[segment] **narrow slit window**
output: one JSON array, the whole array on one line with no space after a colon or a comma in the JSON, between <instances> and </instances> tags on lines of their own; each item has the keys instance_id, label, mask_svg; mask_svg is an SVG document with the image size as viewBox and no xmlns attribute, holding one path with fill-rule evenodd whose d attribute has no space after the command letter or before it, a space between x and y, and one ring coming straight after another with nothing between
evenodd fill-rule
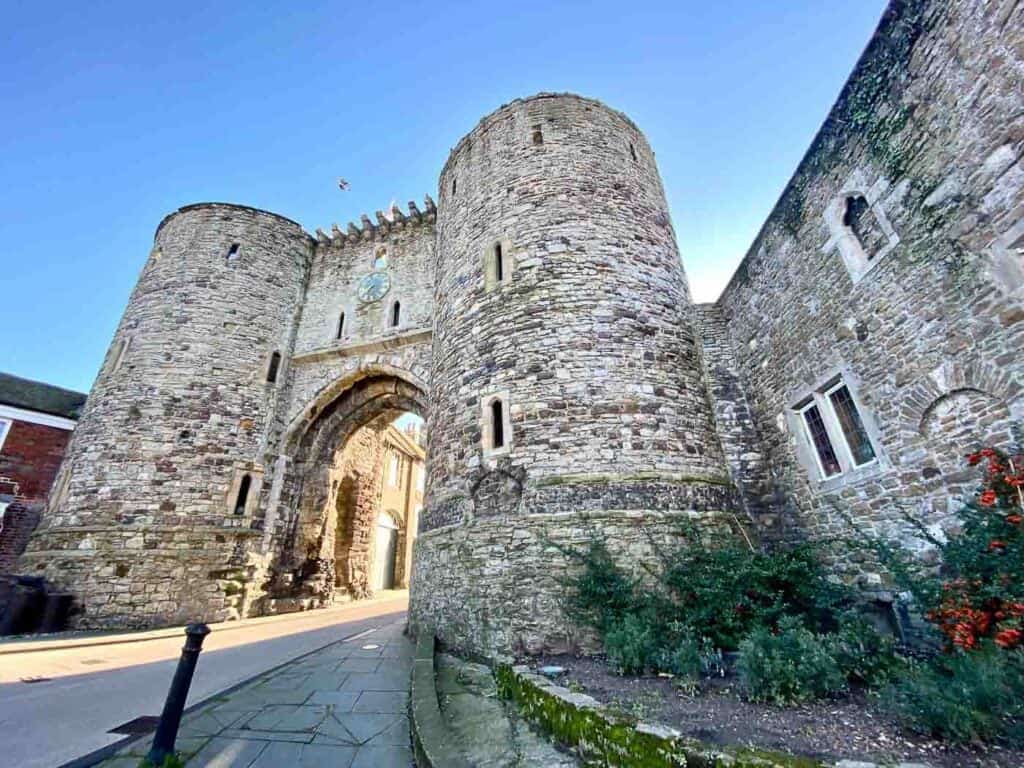
<instances>
[{"instance_id":1,"label":"narrow slit window","mask_svg":"<svg viewBox=\"0 0 1024 768\"><path fill-rule=\"evenodd\" d=\"M245 513L251 485L251 475L245 474L242 478L239 487L233 514L241 515Z\"/></svg>"},{"instance_id":2,"label":"narrow slit window","mask_svg":"<svg viewBox=\"0 0 1024 768\"><path fill-rule=\"evenodd\" d=\"M638 161L638 157L636 153L634 145L631 142L629 145L629 150L633 161L636 162Z\"/></svg>"},{"instance_id":3,"label":"narrow slit window","mask_svg":"<svg viewBox=\"0 0 1024 768\"><path fill-rule=\"evenodd\" d=\"M541 128L539 125L533 127L532 140L534 145L543 145L543 136Z\"/></svg>"},{"instance_id":4,"label":"narrow slit window","mask_svg":"<svg viewBox=\"0 0 1024 768\"><path fill-rule=\"evenodd\" d=\"M502 282L504 278L503 267L503 259L502 246L500 242L497 242L494 247L494 271L496 282Z\"/></svg>"},{"instance_id":5,"label":"narrow slit window","mask_svg":"<svg viewBox=\"0 0 1024 768\"><path fill-rule=\"evenodd\" d=\"M392 306L391 312L390 323L391 327L398 327L400 323L401 311L400 301L395 301Z\"/></svg>"},{"instance_id":6,"label":"narrow slit window","mask_svg":"<svg viewBox=\"0 0 1024 768\"><path fill-rule=\"evenodd\" d=\"M452 182L451 191L453 196L456 194L457 190L457 179L453 177Z\"/></svg>"},{"instance_id":7,"label":"narrow slit window","mask_svg":"<svg viewBox=\"0 0 1024 768\"><path fill-rule=\"evenodd\" d=\"M829 393L829 399L848 445L855 466L861 466L874 460L876 455L869 438L862 419L850 392L846 385L841 385Z\"/></svg>"},{"instance_id":8,"label":"narrow slit window","mask_svg":"<svg viewBox=\"0 0 1024 768\"><path fill-rule=\"evenodd\" d=\"M503 403L500 399L494 399L490 405L491 414L492 444L492 448L497 449L505 446Z\"/></svg>"},{"instance_id":9,"label":"narrow slit window","mask_svg":"<svg viewBox=\"0 0 1024 768\"><path fill-rule=\"evenodd\" d=\"M239 258L240 244L238 243L232 243L226 255L226 262L231 263Z\"/></svg>"},{"instance_id":10,"label":"narrow slit window","mask_svg":"<svg viewBox=\"0 0 1024 768\"><path fill-rule=\"evenodd\" d=\"M113 359L112 372L115 372L119 370L125 358L131 343L132 339L129 335L120 340L116 349Z\"/></svg>"},{"instance_id":11,"label":"narrow slit window","mask_svg":"<svg viewBox=\"0 0 1024 768\"><path fill-rule=\"evenodd\" d=\"M344 310L339 314L339 318L337 328L337 339L342 339L344 335L345 331L345 321L346 319Z\"/></svg>"},{"instance_id":12,"label":"narrow slit window","mask_svg":"<svg viewBox=\"0 0 1024 768\"><path fill-rule=\"evenodd\" d=\"M280 352L275 351L271 356L267 372L266 380L270 383L273 383L277 381L281 358Z\"/></svg>"},{"instance_id":13,"label":"narrow slit window","mask_svg":"<svg viewBox=\"0 0 1024 768\"><path fill-rule=\"evenodd\" d=\"M803 420L818 460L819 466L824 477L831 477L838 474L842 471L830 438L817 405L810 405L802 413Z\"/></svg>"}]
</instances>

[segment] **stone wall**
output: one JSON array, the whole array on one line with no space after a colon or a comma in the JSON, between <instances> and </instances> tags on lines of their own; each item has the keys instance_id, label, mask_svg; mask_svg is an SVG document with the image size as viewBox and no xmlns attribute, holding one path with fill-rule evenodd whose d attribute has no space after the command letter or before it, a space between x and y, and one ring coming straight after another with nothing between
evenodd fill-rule
<instances>
[{"instance_id":1,"label":"stone wall","mask_svg":"<svg viewBox=\"0 0 1024 768\"><path fill-rule=\"evenodd\" d=\"M1024 115L1020 111L1024 5L1016 0L896 0L737 273L715 306L692 308L653 152L630 119L598 102L572 95L542 94L498 108L457 144L441 174L439 211L431 201L309 237L294 221L241 206L201 203L165 218L70 445L52 500L20 566L80 595L85 626L143 626L200 617L212 620L265 611L268 596L332 590L340 551L357 592L369 541L330 528L339 504L333 484L360 463L344 451L368 449L358 431L409 410L428 417L428 482L413 580L412 623L435 625L446 642L484 653L561 647L575 631L560 612L562 561L545 541L576 542L596 526L626 562L638 566L651 557L649 535L672 537L676 522L693 518L728 536L743 511L767 539L848 536L852 525L921 546L904 518L912 514L938 532L955 524L955 511L977 481L959 457L982 444L1008 445L1024 409L1018 358L1024 337ZM812 403L829 417L842 471L825 477L800 415ZM839 559L836 572L871 589L884 586L878 569ZM840 422L833 389L840 382L863 423ZM352 500L353 520L366 517L361 490ZM862 442L845 451L847 428Z\"/></svg>"},{"instance_id":2,"label":"stone wall","mask_svg":"<svg viewBox=\"0 0 1024 768\"><path fill-rule=\"evenodd\" d=\"M157 230L155 241L72 439L56 493L21 562L22 570L73 590L81 601L83 626L145 626L200 618L216 620L238 615L249 573L249 554L259 535L256 513L268 430L279 389L287 375L293 328L300 305L313 243L297 224L279 216L239 206L206 204L187 207L167 217ZM235 510L241 479L249 474L249 499L238 515ZM281 354L276 381L267 381L273 352Z\"/></svg>"},{"instance_id":3,"label":"stone wall","mask_svg":"<svg viewBox=\"0 0 1024 768\"><path fill-rule=\"evenodd\" d=\"M436 624L443 639L483 654L504 651L515 641L539 650L572 630L558 608L562 589L551 575L557 568L537 534L539 518L565 512L549 520L572 530L583 513L605 513L623 551L640 560L649 554L634 513L654 527L659 514L733 511L735 502L703 383L695 334L688 317L689 295L654 157L644 136L628 118L598 102L571 95L543 94L506 105L488 116L454 148L440 178L427 496L417 548L412 583L411 622Z\"/></svg>"},{"instance_id":4,"label":"stone wall","mask_svg":"<svg viewBox=\"0 0 1024 768\"><path fill-rule=\"evenodd\" d=\"M737 368L776 486L794 538L850 535L851 526L898 539L913 547L922 547L903 517L910 514L937 532L955 525L955 511L979 483L977 473L964 467L963 455L984 444L1006 446L1014 441L1013 426L1024 414L1019 362L1024 340L1024 275L1020 249L1024 241L1024 114L1020 109L1024 64L1024 3L969 0L962 2L894 2L815 140L715 309L725 317ZM862 468L823 480L796 409L809 394L821 393L838 374L853 389L878 458ZM877 589L883 579L872 567L844 561L837 566L846 579Z\"/></svg>"},{"instance_id":5,"label":"stone wall","mask_svg":"<svg viewBox=\"0 0 1024 768\"><path fill-rule=\"evenodd\" d=\"M263 576L271 591L279 591L282 584L304 593L312 566L304 554L314 540L304 533L311 525L317 531L327 518L324 511L333 484L327 474L358 429L369 424L384 424L408 410L425 416L430 368L436 209L429 197L423 211L410 202L408 216L394 209L374 223L364 216L360 224L349 224L345 231L333 226L331 237L319 231L287 380L278 402L275 423L268 442L268 465L274 468L259 500L264 534L261 549L269 564ZM381 297L364 302L359 295L359 283L374 271L386 273L388 289ZM401 306L398 327L390 325L392 305L397 299ZM340 313L346 317L339 336ZM363 595L365 585L354 590Z\"/></svg>"},{"instance_id":6,"label":"stone wall","mask_svg":"<svg viewBox=\"0 0 1024 768\"><path fill-rule=\"evenodd\" d=\"M544 94L513 102L488 116L454 149L441 175L435 306L433 389L434 413L429 427L431 466L428 513L446 497L466 495L471 473L487 467L481 448L484 397L506 391L512 430L501 466L525 469L532 478L586 471L594 473L664 472L722 476L724 465L700 376L694 333L685 315L689 296L653 153L635 125L619 112L578 96ZM489 281L485 264L498 242L506 262L503 282Z\"/></svg>"},{"instance_id":7,"label":"stone wall","mask_svg":"<svg viewBox=\"0 0 1024 768\"><path fill-rule=\"evenodd\" d=\"M762 539L778 539L784 535L784 521L779 514L780 500L774 497L774 489L760 433L752 414L750 404L732 348L732 341L725 317L716 305L700 304L693 307L693 318L701 343L701 359L711 401L716 430L722 444L732 482L736 486L747 523L757 529Z\"/></svg>"},{"instance_id":8,"label":"stone wall","mask_svg":"<svg viewBox=\"0 0 1024 768\"><path fill-rule=\"evenodd\" d=\"M691 523L724 540L737 535L729 520L715 511L701 512L616 511L539 513L519 518L514 526L501 519L478 520L473 524L421 532L417 542L410 621L415 630L432 630L446 646L483 655L555 653L598 650L600 642L591 630L575 626L564 614L565 579L577 565L562 550L568 547L584 552L594 537L604 538L613 556L636 577L644 576L643 565L656 559L655 546L665 549L678 542L680 528Z\"/></svg>"},{"instance_id":9,"label":"stone wall","mask_svg":"<svg viewBox=\"0 0 1024 768\"><path fill-rule=\"evenodd\" d=\"M334 588L359 599L372 593L370 581L373 551L372 547L378 513L383 462L383 450L382 427L367 426L359 430L340 451L337 469L331 476L331 495L329 499L327 523L334 528L333 544Z\"/></svg>"}]
</instances>

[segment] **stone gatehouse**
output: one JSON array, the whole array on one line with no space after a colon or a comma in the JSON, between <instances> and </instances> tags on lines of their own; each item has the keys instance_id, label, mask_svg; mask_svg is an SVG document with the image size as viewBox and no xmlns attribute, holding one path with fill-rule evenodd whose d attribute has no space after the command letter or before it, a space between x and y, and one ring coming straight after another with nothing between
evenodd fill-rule
<instances>
[{"instance_id":1,"label":"stone gatehouse","mask_svg":"<svg viewBox=\"0 0 1024 768\"><path fill-rule=\"evenodd\" d=\"M846 532L847 520L918 547L901 514L909 512L937 531L955 524L956 507L976 482L960 457L982 443L1007 445L1024 410L1020 376L1024 318L1024 4L1015 0L898 0L891 5L824 124L721 298L709 306L692 304L653 151L629 118L590 98L545 93L500 107L457 143L440 175L438 198L310 235L288 218L242 206L212 203L184 207L164 220L86 406L46 514L21 564L76 592L83 626L144 626L202 616L209 620L272 611L275 600L324 599L337 580L323 568L324 531L336 526L340 479L360 476L358 434L408 410L428 418L427 485L413 567L411 621L457 646L485 652L563 647L576 632L562 616L560 577L568 566L556 546L603 532L622 561L641 564L684 518L735 536L740 527L764 540L794 540ZM835 559L836 574L884 596L883 577L865 563ZM358 506L357 482L344 493Z\"/></svg>"}]
</instances>

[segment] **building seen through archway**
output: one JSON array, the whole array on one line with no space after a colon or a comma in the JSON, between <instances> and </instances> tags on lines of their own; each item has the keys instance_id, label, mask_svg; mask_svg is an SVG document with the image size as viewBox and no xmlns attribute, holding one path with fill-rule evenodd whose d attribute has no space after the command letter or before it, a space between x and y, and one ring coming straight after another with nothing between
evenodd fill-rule
<instances>
[{"instance_id":1,"label":"building seen through archway","mask_svg":"<svg viewBox=\"0 0 1024 768\"><path fill-rule=\"evenodd\" d=\"M292 559L285 558L275 576L268 607L271 612L284 612L370 597L384 590L408 589L412 570L413 546L425 492L425 424L416 412L399 410L389 398L370 398L366 411L351 413L338 424L349 423L349 428L312 429L321 448L296 464L300 514L292 538ZM360 425L351 430L351 419L359 419ZM325 413L324 422L331 424L330 413Z\"/></svg>"}]
</instances>

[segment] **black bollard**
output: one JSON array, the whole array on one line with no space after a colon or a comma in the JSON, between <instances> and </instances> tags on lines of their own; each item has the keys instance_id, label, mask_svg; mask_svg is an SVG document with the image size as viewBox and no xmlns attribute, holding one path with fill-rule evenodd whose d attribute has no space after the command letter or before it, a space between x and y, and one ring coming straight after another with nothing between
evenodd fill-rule
<instances>
[{"instance_id":1,"label":"black bollard","mask_svg":"<svg viewBox=\"0 0 1024 768\"><path fill-rule=\"evenodd\" d=\"M188 625L185 630L186 641L164 705L152 746L146 758L155 767L162 766L166 757L174 754L174 748L177 735L191 682L204 639L211 631L208 626L202 623Z\"/></svg>"}]
</instances>

